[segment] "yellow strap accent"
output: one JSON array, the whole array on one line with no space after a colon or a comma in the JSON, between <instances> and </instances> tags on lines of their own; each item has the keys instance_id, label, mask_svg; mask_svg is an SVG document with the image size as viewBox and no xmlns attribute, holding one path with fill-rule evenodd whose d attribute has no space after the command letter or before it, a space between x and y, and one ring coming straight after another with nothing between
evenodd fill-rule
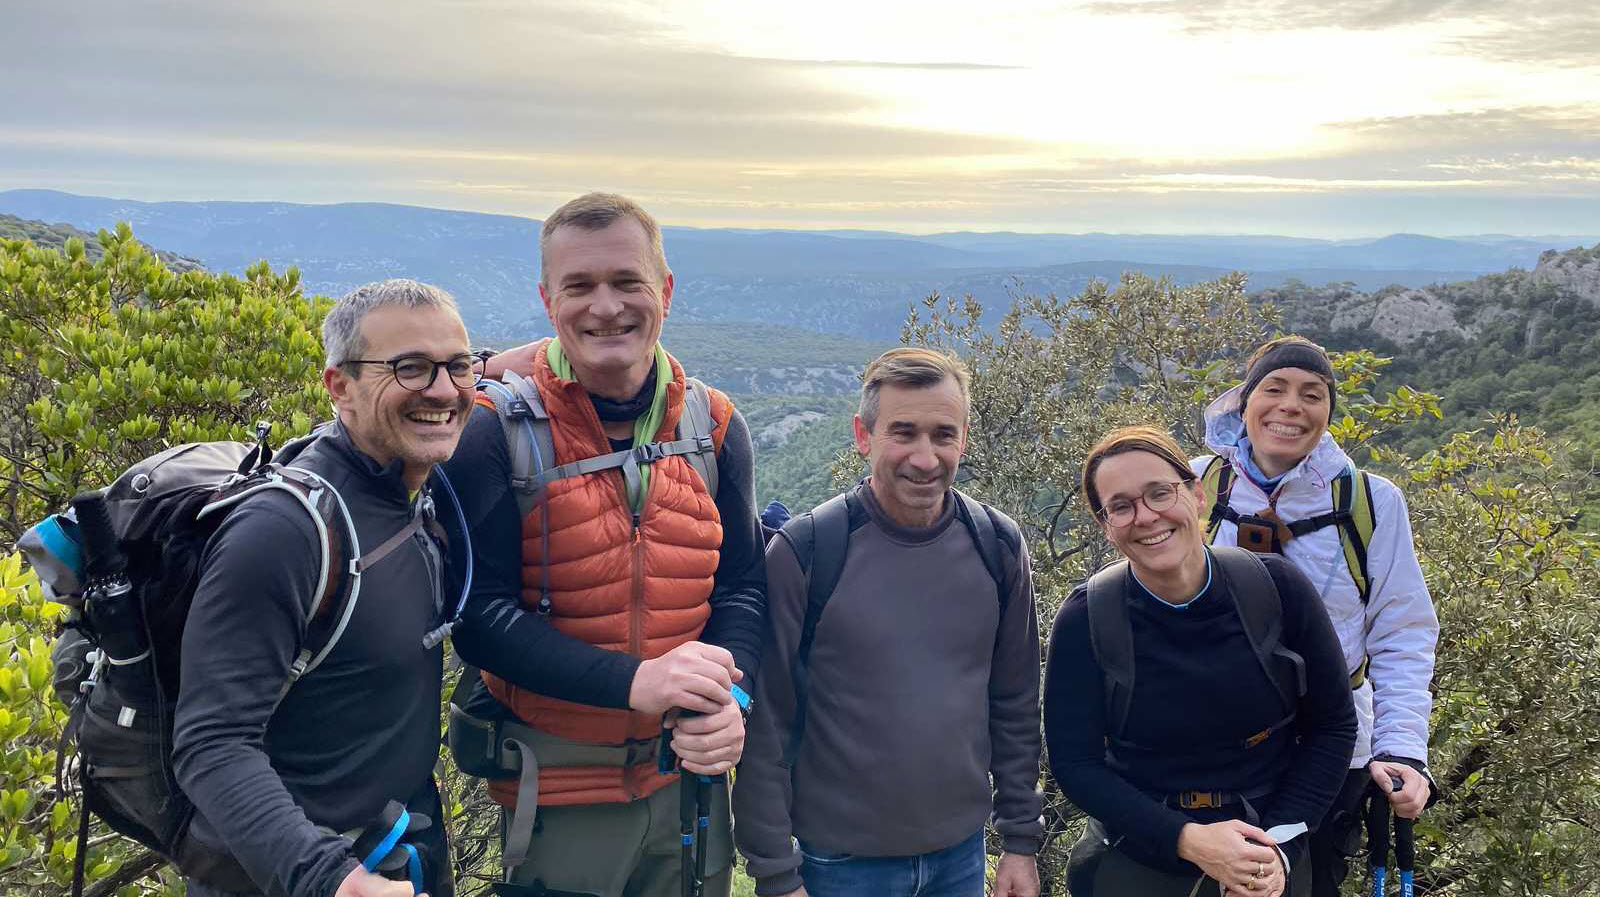
<instances>
[{"instance_id":1,"label":"yellow strap accent","mask_svg":"<svg viewBox=\"0 0 1600 897\"><path fill-rule=\"evenodd\" d=\"M1207 504L1200 509L1200 517L1206 526L1206 540L1208 544L1214 543L1221 521L1211 519L1212 511L1219 499L1218 495L1224 460L1220 455L1215 455L1207 465L1201 479L1207 495Z\"/></svg>"},{"instance_id":2,"label":"yellow strap accent","mask_svg":"<svg viewBox=\"0 0 1600 897\"><path fill-rule=\"evenodd\" d=\"M1364 560L1368 555L1375 523L1374 515L1370 500L1370 490L1366 471L1356 470L1353 477L1340 477L1333 479L1334 507L1348 506L1359 543L1352 541L1350 529L1342 525L1338 527L1340 541L1350 574L1365 605L1370 593L1370 581ZM1342 495L1346 486L1352 491L1349 496Z\"/></svg>"},{"instance_id":3,"label":"yellow strap accent","mask_svg":"<svg viewBox=\"0 0 1600 897\"><path fill-rule=\"evenodd\" d=\"M1361 663L1355 671L1350 674L1349 679L1350 687L1352 691L1358 689L1366 682L1368 670L1370 663L1370 657L1364 656Z\"/></svg>"}]
</instances>

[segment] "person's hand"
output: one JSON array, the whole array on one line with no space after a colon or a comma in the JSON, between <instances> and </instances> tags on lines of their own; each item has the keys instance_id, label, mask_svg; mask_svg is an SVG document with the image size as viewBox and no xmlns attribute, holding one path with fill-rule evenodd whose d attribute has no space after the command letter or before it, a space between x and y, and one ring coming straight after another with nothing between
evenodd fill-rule
<instances>
[{"instance_id":1,"label":"person's hand","mask_svg":"<svg viewBox=\"0 0 1600 897\"><path fill-rule=\"evenodd\" d=\"M713 714L732 701L731 686L743 676L735 667L732 655L726 649L697 642L687 642L657 658L640 662L629 691L629 707L635 711L658 714L673 708L679 708L705 714Z\"/></svg>"},{"instance_id":2,"label":"person's hand","mask_svg":"<svg viewBox=\"0 0 1600 897\"><path fill-rule=\"evenodd\" d=\"M1368 770L1379 790L1388 800L1395 815L1402 818L1413 819L1419 816L1424 808L1430 795L1431 787L1426 777L1419 771L1404 763L1379 760L1373 760L1368 765ZM1396 778L1402 781L1402 789L1395 791L1392 782Z\"/></svg>"},{"instance_id":3,"label":"person's hand","mask_svg":"<svg viewBox=\"0 0 1600 897\"><path fill-rule=\"evenodd\" d=\"M532 377L536 352L538 347L542 341L535 341L497 353L485 361L483 376L487 379L500 379L503 372L508 369L524 377Z\"/></svg>"},{"instance_id":4,"label":"person's hand","mask_svg":"<svg viewBox=\"0 0 1600 897\"><path fill-rule=\"evenodd\" d=\"M349 873L341 882L335 893L335 897L414 897L413 887L409 881L394 881L375 874L359 866ZM424 893L415 897L427 897Z\"/></svg>"},{"instance_id":5,"label":"person's hand","mask_svg":"<svg viewBox=\"0 0 1600 897\"><path fill-rule=\"evenodd\" d=\"M674 729L670 746L680 759L684 770L700 775L715 775L723 773L734 767L741 757L745 738L743 718L738 706L730 697L728 703L711 714L687 716L669 715L664 724Z\"/></svg>"},{"instance_id":6,"label":"person's hand","mask_svg":"<svg viewBox=\"0 0 1600 897\"><path fill-rule=\"evenodd\" d=\"M1219 883L1224 892L1231 891L1255 897L1276 897L1284 890L1286 875L1274 841L1263 830L1239 820L1226 820L1208 825L1188 822L1180 831L1178 850L1180 857L1196 864L1205 874Z\"/></svg>"},{"instance_id":7,"label":"person's hand","mask_svg":"<svg viewBox=\"0 0 1600 897\"><path fill-rule=\"evenodd\" d=\"M992 893L994 897L1037 897L1040 893L1040 880L1035 856L1008 852L1003 852L997 864Z\"/></svg>"},{"instance_id":8,"label":"person's hand","mask_svg":"<svg viewBox=\"0 0 1600 897\"><path fill-rule=\"evenodd\" d=\"M778 897L810 897L803 885L802 887L782 895L778 895Z\"/></svg>"}]
</instances>

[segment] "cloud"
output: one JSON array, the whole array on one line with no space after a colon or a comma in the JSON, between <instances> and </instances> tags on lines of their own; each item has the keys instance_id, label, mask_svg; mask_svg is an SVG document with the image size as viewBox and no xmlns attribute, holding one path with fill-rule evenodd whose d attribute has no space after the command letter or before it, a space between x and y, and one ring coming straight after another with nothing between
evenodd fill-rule
<instances>
[{"instance_id":1,"label":"cloud","mask_svg":"<svg viewBox=\"0 0 1600 897\"><path fill-rule=\"evenodd\" d=\"M1081 9L1093 15L1176 17L1194 31L1249 31L1323 29L1374 31L1410 26L1439 28L1439 40L1464 56L1547 66L1600 67L1600 19L1594 15L1593 4L1584 0L1339 0L1150 0L1105 0L1084 4Z\"/></svg>"},{"instance_id":2,"label":"cloud","mask_svg":"<svg viewBox=\"0 0 1600 897\"><path fill-rule=\"evenodd\" d=\"M950 61L907 62L839 59L789 59L770 57L735 56L735 58L771 65L816 68L872 69L969 72L1025 70L1026 66Z\"/></svg>"},{"instance_id":3,"label":"cloud","mask_svg":"<svg viewBox=\"0 0 1600 897\"><path fill-rule=\"evenodd\" d=\"M171 0L130 5L102 2L26 6L13 27L8 67L16 72L13 83L49 86L17 95L0 133L47 130L203 139L219 134L248 140L407 146L512 153L631 155L640 159L719 156L763 163L814 157L868 156L890 158L929 153L975 154L1015 152L1028 141L936 133L876 123L874 98L806 74L817 68L891 67L915 71L977 71L982 67L961 62L891 63L854 60L777 60L683 47L656 39L617 9L596 5L434 5L363 2L236 6Z\"/></svg>"}]
</instances>

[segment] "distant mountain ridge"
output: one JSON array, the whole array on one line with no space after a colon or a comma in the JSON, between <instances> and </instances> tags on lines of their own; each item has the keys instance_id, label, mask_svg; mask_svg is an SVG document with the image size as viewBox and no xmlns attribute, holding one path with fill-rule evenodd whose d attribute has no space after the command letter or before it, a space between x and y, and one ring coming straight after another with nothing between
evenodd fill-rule
<instances>
[{"instance_id":1,"label":"distant mountain ridge","mask_svg":"<svg viewBox=\"0 0 1600 897\"><path fill-rule=\"evenodd\" d=\"M801 231L664 227L664 238L679 288L673 316L695 321L770 323L878 340L894 338L909 303L929 293L972 294L994 309L1020 283L1026 291L1078 292L1092 279L1114 280L1129 268L1191 284L1237 268L1250 272L1253 289L1346 281L1367 292L1392 284L1415 288L1536 263L1540 253L1566 243L1494 236L1471 241L1400 234L1369 241L1331 241L1266 235L1200 236L1086 234L945 233L920 236L878 231ZM213 270L239 271L263 257L279 268L298 265L306 290L337 295L365 281L407 275L439 284L456 294L472 332L485 338L524 338L549 332L536 290L538 220L509 216L376 203L309 205L275 202L139 202L39 190L0 191L0 211L94 230L127 219L141 239L197 259Z\"/></svg>"}]
</instances>

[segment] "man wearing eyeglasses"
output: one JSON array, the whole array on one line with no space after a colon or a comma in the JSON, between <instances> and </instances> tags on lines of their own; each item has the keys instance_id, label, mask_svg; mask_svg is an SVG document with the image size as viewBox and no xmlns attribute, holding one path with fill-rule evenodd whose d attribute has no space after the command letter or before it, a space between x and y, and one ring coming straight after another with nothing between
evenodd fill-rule
<instances>
[{"instance_id":1,"label":"man wearing eyeglasses","mask_svg":"<svg viewBox=\"0 0 1600 897\"><path fill-rule=\"evenodd\" d=\"M495 706L497 744L515 743L517 766L490 773L490 794L505 807L500 894L668 897L682 893L684 869L679 773L660 770L664 717L673 728L664 756L680 758L684 772L712 776L727 773L742 755L747 694L755 682L765 611L765 568L753 496L753 449L746 424L725 395L692 379L660 343L675 291L657 223L643 208L621 196L595 193L577 198L553 212L542 227L540 294L557 336L489 359L490 376L510 369L507 385L540 406L549 423L521 425L488 406L477 408L448 471L461 485L476 556L474 588L454 642L459 655L482 668L486 703ZM705 825L691 847L705 856L703 895L725 897L731 888L732 850L726 788L705 795ZM511 447L531 457L533 426L548 426L550 453L525 477L518 474Z\"/></svg>"},{"instance_id":2,"label":"man wearing eyeglasses","mask_svg":"<svg viewBox=\"0 0 1600 897\"><path fill-rule=\"evenodd\" d=\"M432 774L438 756L442 647L424 640L446 613L444 546L433 536L431 470L454 451L470 410L478 373L455 302L442 290L406 279L363 285L338 301L324 321L325 385L338 417L290 462L324 478L344 501L365 559L391 548L362 571L360 592L341 635L318 664L290 683L312 609L320 605L323 552L315 518L286 490L262 489L231 509L208 544L183 638L180 692L174 726L174 766L180 786L197 809L187 837L212 852L232 855L239 866L189 880L191 896L248 893L293 897L410 897L414 885L368 872L347 833L397 822L382 816L393 800L404 806L412 820L397 831L408 854L414 849L423 889L437 897L454 892L439 800Z\"/></svg>"}]
</instances>

